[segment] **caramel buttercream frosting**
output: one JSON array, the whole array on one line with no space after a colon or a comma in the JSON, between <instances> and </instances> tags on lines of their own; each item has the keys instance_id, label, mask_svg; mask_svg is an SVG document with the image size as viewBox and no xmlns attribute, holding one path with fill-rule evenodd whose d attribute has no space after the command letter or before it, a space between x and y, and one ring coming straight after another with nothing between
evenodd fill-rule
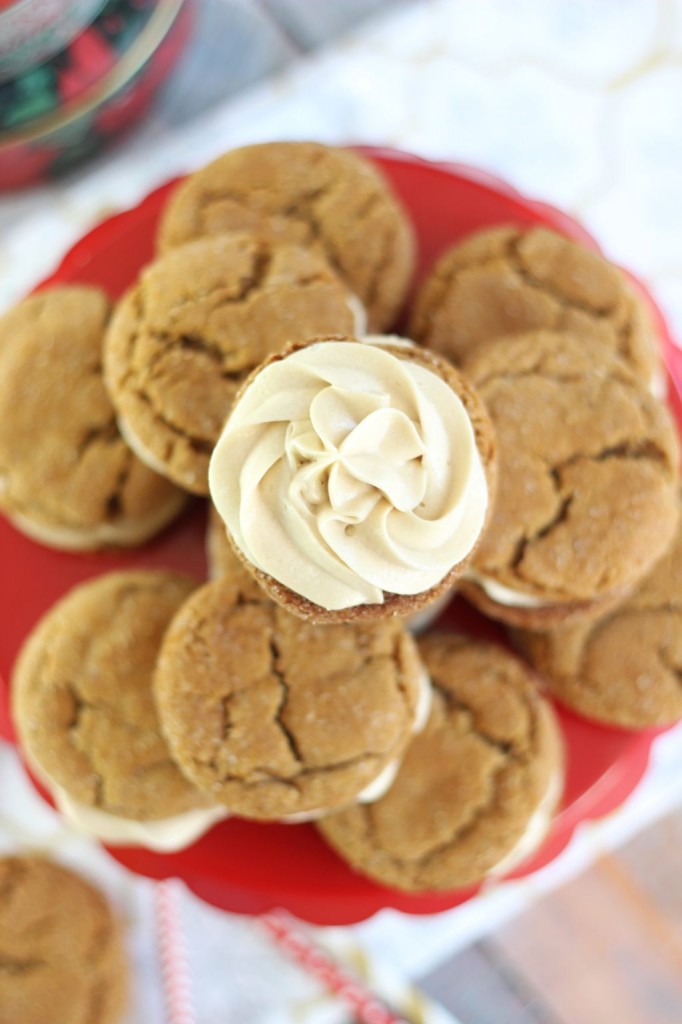
<instances>
[{"instance_id":1,"label":"caramel buttercream frosting","mask_svg":"<svg viewBox=\"0 0 682 1024\"><path fill-rule=\"evenodd\" d=\"M390 337L386 347L363 344L346 337L318 340L267 361L246 383L214 451L208 474L212 498L246 564L260 573L259 582L274 581L325 612L334 613L367 605L382 607L390 596L430 595L471 555L484 527L491 499L485 465L491 456L480 436L487 425L482 409L462 379L451 368L413 348L398 347Z\"/></svg>"},{"instance_id":2,"label":"caramel buttercream frosting","mask_svg":"<svg viewBox=\"0 0 682 1024\"><path fill-rule=\"evenodd\" d=\"M157 259L145 269L119 303L106 333L104 348L104 377L117 413L118 428L136 454L147 465L192 493L206 494L208 459L243 380L270 354L291 343L334 331L364 333L364 309L320 253L286 242L243 232L198 239Z\"/></svg>"}]
</instances>

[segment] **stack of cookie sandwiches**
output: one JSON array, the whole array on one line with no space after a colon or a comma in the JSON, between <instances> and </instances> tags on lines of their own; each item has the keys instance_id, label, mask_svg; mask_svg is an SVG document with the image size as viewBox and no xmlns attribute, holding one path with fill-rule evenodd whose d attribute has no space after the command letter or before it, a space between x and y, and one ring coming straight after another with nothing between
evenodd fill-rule
<instances>
[{"instance_id":1,"label":"stack of cookie sandwiches","mask_svg":"<svg viewBox=\"0 0 682 1024\"><path fill-rule=\"evenodd\" d=\"M374 164L356 153L312 143L279 142L235 149L183 181L171 195L159 226L157 255L114 307L95 288L59 288L32 296L0 321L0 506L15 525L39 542L70 549L139 544L170 523L191 496L208 498L208 582L168 570L104 572L65 595L38 623L15 663L13 714L26 762L73 826L107 841L167 851L186 846L227 816L295 823L310 820L353 869L389 886L415 891L453 889L509 872L538 849L562 800L565 752L550 696L603 723L637 729L682 719L682 559L678 439L661 394L664 378L648 307L625 275L601 256L546 229L505 226L482 232L444 253L417 290L404 337L392 334L412 283L416 245L409 217ZM513 632L507 647L429 628L431 620L456 591Z\"/></svg>"}]
</instances>

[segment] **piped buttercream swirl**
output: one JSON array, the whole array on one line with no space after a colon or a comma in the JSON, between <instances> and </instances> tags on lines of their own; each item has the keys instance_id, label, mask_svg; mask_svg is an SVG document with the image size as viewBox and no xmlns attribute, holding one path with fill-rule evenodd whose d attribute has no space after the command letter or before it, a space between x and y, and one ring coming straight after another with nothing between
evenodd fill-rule
<instances>
[{"instance_id":1,"label":"piped buttercream swirl","mask_svg":"<svg viewBox=\"0 0 682 1024\"><path fill-rule=\"evenodd\" d=\"M485 521L488 499L487 484L471 421L459 396L439 375L412 359L404 359L376 345L336 340L313 343L265 366L238 399L214 451L208 474L212 498L238 547L252 564L295 592L329 611L385 601L384 594L414 595L431 589L472 551Z\"/></svg>"}]
</instances>

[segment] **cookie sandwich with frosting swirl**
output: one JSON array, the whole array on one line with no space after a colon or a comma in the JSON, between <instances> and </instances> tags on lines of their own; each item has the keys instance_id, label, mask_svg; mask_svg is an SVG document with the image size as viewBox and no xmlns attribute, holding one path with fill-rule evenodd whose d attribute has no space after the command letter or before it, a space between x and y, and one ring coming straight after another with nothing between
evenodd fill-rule
<instances>
[{"instance_id":1,"label":"cookie sandwich with frosting swirl","mask_svg":"<svg viewBox=\"0 0 682 1024\"><path fill-rule=\"evenodd\" d=\"M464 570L482 534L491 510L495 481L495 439L487 413L472 387L446 360L395 337L373 338L371 345L346 336L321 337L271 356L246 380L213 453L209 469L210 492L238 555L272 599L301 617L324 623L409 615L431 603L452 586Z\"/></svg>"}]
</instances>

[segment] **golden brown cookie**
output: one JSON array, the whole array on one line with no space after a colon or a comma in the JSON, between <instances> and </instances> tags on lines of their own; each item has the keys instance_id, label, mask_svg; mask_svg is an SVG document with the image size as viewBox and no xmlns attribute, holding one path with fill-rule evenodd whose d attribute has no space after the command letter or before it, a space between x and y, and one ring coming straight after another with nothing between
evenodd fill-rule
<instances>
[{"instance_id":1,"label":"golden brown cookie","mask_svg":"<svg viewBox=\"0 0 682 1024\"><path fill-rule=\"evenodd\" d=\"M185 489L206 495L208 461L241 381L267 356L293 341L301 341L325 331L354 331L357 317L346 286L335 275L321 255L283 240L267 241L245 233L203 238L167 254L146 268L119 305L106 335L104 356L106 383L117 411L121 432L142 459Z\"/></svg>"},{"instance_id":2,"label":"golden brown cookie","mask_svg":"<svg viewBox=\"0 0 682 1024\"><path fill-rule=\"evenodd\" d=\"M602 349L599 353L573 335L541 331L511 338L505 346L488 345L467 367L487 407L497 431L500 453L499 491L494 517L460 590L490 616L527 629L546 629L571 619L594 618L608 611L640 581L672 542L678 519L677 488L679 449L671 415L617 357Z\"/></svg>"},{"instance_id":3,"label":"golden brown cookie","mask_svg":"<svg viewBox=\"0 0 682 1024\"><path fill-rule=\"evenodd\" d=\"M501 648L450 634L433 633L420 641L419 648L434 685L434 697L430 719L424 731L411 743L394 783L386 795L370 806L357 806L324 819L316 826L335 850L357 870L386 885L410 891L452 889L476 883L492 872L505 874L534 851L546 834L563 787L563 760L559 731L550 705L540 697L525 666Z\"/></svg>"},{"instance_id":4,"label":"golden brown cookie","mask_svg":"<svg viewBox=\"0 0 682 1024\"><path fill-rule=\"evenodd\" d=\"M319 338L269 358L245 382L212 457L209 474L212 499L227 526L235 551L272 599L300 617L318 622L367 621L394 616L409 617L448 591L463 572L483 532L494 502L496 467L495 436L484 406L474 389L445 359L392 335L362 342L346 337Z\"/></svg>"},{"instance_id":5,"label":"golden brown cookie","mask_svg":"<svg viewBox=\"0 0 682 1024\"><path fill-rule=\"evenodd\" d=\"M35 856L0 856L0 1024L120 1024L129 998L129 971L119 924L102 893L83 878L62 866Z\"/></svg>"},{"instance_id":6,"label":"golden brown cookie","mask_svg":"<svg viewBox=\"0 0 682 1024\"><path fill-rule=\"evenodd\" d=\"M56 803L76 824L109 840L172 848L173 837L162 823L171 822L192 834L192 826L203 823L209 801L177 769L161 734L152 692L152 677L161 640L170 620L197 584L185 576L165 571L129 571L102 575L75 588L47 613L24 644L13 673L13 708L19 738L26 755L55 798ZM149 835L133 826L138 822L150 827ZM166 831L156 836L152 825ZM178 841L186 842L183 830Z\"/></svg>"},{"instance_id":7,"label":"golden brown cookie","mask_svg":"<svg viewBox=\"0 0 682 1024\"><path fill-rule=\"evenodd\" d=\"M172 520L185 504L185 496L135 457L119 435L113 410L102 381L102 341L111 306L100 289L82 286L65 286L41 292L23 301L0 319L0 507L17 528L40 542L58 548L91 549L109 545L136 545L145 541Z\"/></svg>"},{"instance_id":8,"label":"golden brown cookie","mask_svg":"<svg viewBox=\"0 0 682 1024\"><path fill-rule=\"evenodd\" d=\"M392 325L405 299L414 266L414 232L406 214L381 173L369 160L352 151L309 142L274 142L243 147L228 152L187 179L174 192L163 215L158 242L162 252L201 236L246 229L319 248L367 309L370 327L378 331Z\"/></svg>"},{"instance_id":9,"label":"golden brown cookie","mask_svg":"<svg viewBox=\"0 0 682 1024\"><path fill-rule=\"evenodd\" d=\"M401 756L416 725L423 670L413 639L396 624L313 626L293 617L266 598L249 597L231 580L216 580L197 590L176 615L164 639L155 675L155 695L164 732L175 759L190 780L234 813L251 818L272 819L316 813L351 803Z\"/></svg>"},{"instance_id":10,"label":"golden brown cookie","mask_svg":"<svg viewBox=\"0 0 682 1024\"><path fill-rule=\"evenodd\" d=\"M603 344L629 364L630 368L647 383L662 386L660 362L650 314L622 272L605 258L579 244L545 228L504 226L480 231L442 254L418 293L411 320L412 336L463 366L485 342L543 328L571 332L591 343Z\"/></svg>"},{"instance_id":11,"label":"golden brown cookie","mask_svg":"<svg viewBox=\"0 0 682 1024\"><path fill-rule=\"evenodd\" d=\"M213 580L223 578L228 578L237 585L242 593L250 598L262 599L264 592L254 577L245 567L242 561L236 553L228 537L225 525L214 506L209 501L209 512L206 539L206 548L209 579Z\"/></svg>"},{"instance_id":12,"label":"golden brown cookie","mask_svg":"<svg viewBox=\"0 0 682 1024\"><path fill-rule=\"evenodd\" d=\"M587 717L618 726L638 729L672 724L682 718L682 531L680 527L674 544L631 597L614 612L595 625L589 623L545 634L516 631L512 634L515 643L542 674L552 693L565 704Z\"/></svg>"}]
</instances>

